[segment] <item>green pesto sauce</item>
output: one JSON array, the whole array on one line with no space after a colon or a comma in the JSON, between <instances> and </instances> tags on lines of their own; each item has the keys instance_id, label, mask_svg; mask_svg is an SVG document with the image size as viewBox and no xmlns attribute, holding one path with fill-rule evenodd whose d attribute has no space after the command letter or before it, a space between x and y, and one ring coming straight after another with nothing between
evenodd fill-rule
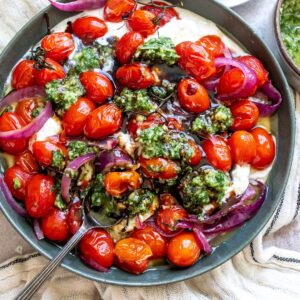
<instances>
[{"instance_id":1,"label":"green pesto sauce","mask_svg":"<svg viewBox=\"0 0 300 300\"><path fill-rule=\"evenodd\" d=\"M281 12L280 24L282 36L284 43L291 57L296 64L300 66L300 0L285 0L282 5Z\"/></svg>"}]
</instances>

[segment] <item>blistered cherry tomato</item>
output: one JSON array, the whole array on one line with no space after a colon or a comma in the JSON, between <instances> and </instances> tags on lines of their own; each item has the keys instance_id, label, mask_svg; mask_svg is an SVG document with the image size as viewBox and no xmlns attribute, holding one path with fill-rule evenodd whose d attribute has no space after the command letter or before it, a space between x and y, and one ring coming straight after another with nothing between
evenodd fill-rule
<instances>
[{"instance_id":1,"label":"blistered cherry tomato","mask_svg":"<svg viewBox=\"0 0 300 300\"><path fill-rule=\"evenodd\" d=\"M194 152L194 153L190 159L189 158L189 163L191 166L195 166L199 164L201 160L202 156L201 152L199 147L194 141L190 140L189 143L192 148L193 148Z\"/></svg>"},{"instance_id":2,"label":"blistered cherry tomato","mask_svg":"<svg viewBox=\"0 0 300 300\"><path fill-rule=\"evenodd\" d=\"M85 16L87 17L82 17L75 20L72 27L74 34L81 39L86 43L89 43L100 37L104 36L107 32L108 30L107 26L104 21L96 17L90 16Z\"/></svg>"},{"instance_id":3,"label":"blistered cherry tomato","mask_svg":"<svg viewBox=\"0 0 300 300\"><path fill-rule=\"evenodd\" d=\"M190 232L184 232L172 238L168 246L167 253L168 260L173 264L180 267L188 267L196 263L200 256L201 250L197 243L194 233Z\"/></svg>"},{"instance_id":4,"label":"blistered cherry tomato","mask_svg":"<svg viewBox=\"0 0 300 300\"><path fill-rule=\"evenodd\" d=\"M167 246L167 240L161 235L152 227L148 224L145 228L141 229L137 229L132 233L132 237L145 242L146 244L150 246L152 253L152 258L161 258L165 257Z\"/></svg>"},{"instance_id":5,"label":"blistered cherry tomato","mask_svg":"<svg viewBox=\"0 0 300 300\"><path fill-rule=\"evenodd\" d=\"M121 39L117 42L116 49L116 55L117 59L121 64L125 64L130 62L134 54L139 46L144 43L144 38L140 33L136 32L129 32L125 34L124 34Z\"/></svg>"},{"instance_id":6,"label":"blistered cherry tomato","mask_svg":"<svg viewBox=\"0 0 300 300\"><path fill-rule=\"evenodd\" d=\"M34 66L35 62L32 60L23 60L19 63L18 63L13 72L12 77L12 85L14 89L21 89L27 87L32 86L35 84L34 71Z\"/></svg>"},{"instance_id":7,"label":"blistered cherry tomato","mask_svg":"<svg viewBox=\"0 0 300 300\"><path fill-rule=\"evenodd\" d=\"M114 88L112 82L104 75L100 73L92 71L86 71L80 75L80 80L86 91L86 96L90 99L97 103L101 104L102 103L106 100L114 95Z\"/></svg>"},{"instance_id":8,"label":"blistered cherry tomato","mask_svg":"<svg viewBox=\"0 0 300 300\"><path fill-rule=\"evenodd\" d=\"M194 43L190 41L183 41L185 42L180 42L182 43L177 44L175 48L177 53L179 56L183 56L187 53L187 49L191 48Z\"/></svg>"},{"instance_id":9,"label":"blistered cherry tomato","mask_svg":"<svg viewBox=\"0 0 300 300\"><path fill-rule=\"evenodd\" d=\"M82 212L81 202L79 201L74 203L70 206L69 211L67 217L67 221L70 233L73 235L78 231L82 224L83 213Z\"/></svg>"},{"instance_id":10,"label":"blistered cherry tomato","mask_svg":"<svg viewBox=\"0 0 300 300\"><path fill-rule=\"evenodd\" d=\"M154 34L157 28L157 24L155 24L156 16L154 13L144 10L135 10L129 17L127 21L127 25L130 30L133 31L138 32L144 36L145 37Z\"/></svg>"},{"instance_id":11,"label":"blistered cherry tomato","mask_svg":"<svg viewBox=\"0 0 300 300\"><path fill-rule=\"evenodd\" d=\"M251 130L251 133L255 141L256 147L256 154L251 164L254 168L259 169L263 169L269 166L273 161L275 157L276 151L276 149L274 141L271 134L264 129L259 127L258 127Z\"/></svg>"},{"instance_id":12,"label":"blistered cherry tomato","mask_svg":"<svg viewBox=\"0 0 300 300\"><path fill-rule=\"evenodd\" d=\"M66 76L64 69L59 63L49 58L46 58L45 61L47 65L41 69L34 69L34 75L36 83L41 86L45 86L48 82L55 80L62 79Z\"/></svg>"},{"instance_id":13,"label":"blistered cherry tomato","mask_svg":"<svg viewBox=\"0 0 300 300\"><path fill-rule=\"evenodd\" d=\"M39 167L31 151L27 150L26 151L16 157L15 164L15 165L19 166L22 170L30 174L35 174L38 172L39 168Z\"/></svg>"},{"instance_id":14,"label":"blistered cherry tomato","mask_svg":"<svg viewBox=\"0 0 300 300\"><path fill-rule=\"evenodd\" d=\"M4 112L0 117L0 132L12 131L13 130L20 129L26 125L22 118L15 113L11 112ZM16 155L22 152L27 148L28 140L26 139L16 139L14 140L0 140L0 148L5 152Z\"/></svg>"},{"instance_id":15,"label":"blistered cherry tomato","mask_svg":"<svg viewBox=\"0 0 300 300\"><path fill-rule=\"evenodd\" d=\"M67 222L67 212L63 211L60 210L54 207L52 207L47 215L42 218L41 225L42 232L43 232L46 238L52 241L59 242L63 242L67 240L70 234L69 229Z\"/></svg>"},{"instance_id":16,"label":"blistered cherry tomato","mask_svg":"<svg viewBox=\"0 0 300 300\"><path fill-rule=\"evenodd\" d=\"M79 98L66 112L63 117L63 127L66 135L69 136L78 136L83 134L83 130L87 117L96 107L96 105L90 100L86 98Z\"/></svg>"},{"instance_id":17,"label":"blistered cherry tomato","mask_svg":"<svg viewBox=\"0 0 300 300\"><path fill-rule=\"evenodd\" d=\"M153 74L149 68L138 63L131 63L133 64L128 64L123 66L118 69L116 73L116 77L120 84L131 89L144 89L149 87L154 84L155 79Z\"/></svg>"},{"instance_id":18,"label":"blistered cherry tomato","mask_svg":"<svg viewBox=\"0 0 300 300\"><path fill-rule=\"evenodd\" d=\"M37 141L33 143L32 148L34 156L39 163L44 167L47 167L52 165L53 159L53 152L59 151L62 155L63 154L65 158L67 155L67 151L66 147L60 144L53 141L48 140L44 141Z\"/></svg>"},{"instance_id":19,"label":"blistered cherry tomato","mask_svg":"<svg viewBox=\"0 0 300 300\"><path fill-rule=\"evenodd\" d=\"M253 56L248 55L246 56L242 56L237 58L237 60L245 64L251 69L255 72L258 80L257 87L259 88L261 87L267 82L269 73L266 70L260 60Z\"/></svg>"},{"instance_id":20,"label":"blistered cherry tomato","mask_svg":"<svg viewBox=\"0 0 300 300\"><path fill-rule=\"evenodd\" d=\"M117 0L107 0L104 9L104 18L106 21L113 22L121 22L123 19L123 17L127 17L134 10L136 6L136 2L133 0L121 0L123 1Z\"/></svg>"},{"instance_id":21,"label":"blistered cherry tomato","mask_svg":"<svg viewBox=\"0 0 300 300\"><path fill-rule=\"evenodd\" d=\"M205 88L195 80L190 78L185 78L180 81L177 88L178 92L178 97L180 105L186 110L193 113L200 113L206 110L210 107L210 100L207 92Z\"/></svg>"},{"instance_id":22,"label":"blistered cherry tomato","mask_svg":"<svg viewBox=\"0 0 300 300\"><path fill-rule=\"evenodd\" d=\"M197 41L196 44L204 47L206 51L210 52L211 53L213 57L217 57L225 55L224 54L225 46L220 37L215 35L206 35L208 36L204 36Z\"/></svg>"},{"instance_id":23,"label":"blistered cherry tomato","mask_svg":"<svg viewBox=\"0 0 300 300\"><path fill-rule=\"evenodd\" d=\"M38 108L39 108L39 102L37 98L28 98L18 103L16 107L15 112L17 114L24 120L26 124L29 124L34 118L32 115L33 111Z\"/></svg>"},{"instance_id":24,"label":"blistered cherry tomato","mask_svg":"<svg viewBox=\"0 0 300 300\"><path fill-rule=\"evenodd\" d=\"M65 61L74 50L75 49L75 45L71 34L69 33L61 32L57 32L47 35L41 42L41 46L44 50L45 52L45 56L59 62Z\"/></svg>"},{"instance_id":25,"label":"blistered cherry tomato","mask_svg":"<svg viewBox=\"0 0 300 300\"><path fill-rule=\"evenodd\" d=\"M84 133L88 138L97 139L103 138L108 136L114 133L119 130L122 124L122 111L118 107L113 104L106 104L101 106L88 115L84 129Z\"/></svg>"},{"instance_id":26,"label":"blistered cherry tomato","mask_svg":"<svg viewBox=\"0 0 300 300\"><path fill-rule=\"evenodd\" d=\"M165 180L170 179L176 178L180 170L180 168L176 162L163 158L156 158L146 159L141 156L139 159L139 164L140 162L141 169L145 176L150 178L165 179Z\"/></svg>"},{"instance_id":27,"label":"blistered cherry tomato","mask_svg":"<svg viewBox=\"0 0 300 300\"><path fill-rule=\"evenodd\" d=\"M149 259L152 255L151 247L143 241L133 238L127 238L117 242L115 247L116 261L117 265L121 268L126 271L137 275L143 273L147 268L149 263Z\"/></svg>"},{"instance_id":28,"label":"blistered cherry tomato","mask_svg":"<svg viewBox=\"0 0 300 300\"><path fill-rule=\"evenodd\" d=\"M15 166L8 168L5 172L4 176L4 180L13 196L19 200L23 201L25 200L26 188L32 176L32 175L23 171L19 166L15 165Z\"/></svg>"},{"instance_id":29,"label":"blistered cherry tomato","mask_svg":"<svg viewBox=\"0 0 300 300\"><path fill-rule=\"evenodd\" d=\"M109 173L105 175L104 182L104 186L106 190L106 192L112 196L117 197L121 196L122 194L128 190L133 190L138 189L141 185L141 178L139 174L137 172L133 171L126 171L122 172L109 172Z\"/></svg>"},{"instance_id":30,"label":"blistered cherry tomato","mask_svg":"<svg viewBox=\"0 0 300 300\"><path fill-rule=\"evenodd\" d=\"M114 244L112 239L109 234L105 231L97 228L98 229L93 229L89 231L84 236L81 240L79 244L79 248L80 252L84 257L92 259L100 265L106 268L110 268L112 266L114 258Z\"/></svg>"},{"instance_id":31,"label":"blistered cherry tomato","mask_svg":"<svg viewBox=\"0 0 300 300\"><path fill-rule=\"evenodd\" d=\"M231 129L235 131L238 130L249 130L257 123L259 116L259 111L256 105L252 102L248 100L240 100L242 101L237 101L233 103L230 107L231 112L234 118L234 121L232 127L231 125Z\"/></svg>"},{"instance_id":32,"label":"blistered cherry tomato","mask_svg":"<svg viewBox=\"0 0 300 300\"><path fill-rule=\"evenodd\" d=\"M188 212L187 214L186 210L179 206L169 206L171 207L161 208L157 213L156 218L155 220L157 225L165 232L169 234L177 232L179 229L176 228L176 226L179 221L188 217Z\"/></svg>"},{"instance_id":33,"label":"blistered cherry tomato","mask_svg":"<svg viewBox=\"0 0 300 300\"><path fill-rule=\"evenodd\" d=\"M231 137L230 137L228 141L231 151L233 161L239 164L250 164L253 160L256 155L256 144L252 134L246 131L241 130L233 133Z\"/></svg>"},{"instance_id":34,"label":"blistered cherry tomato","mask_svg":"<svg viewBox=\"0 0 300 300\"><path fill-rule=\"evenodd\" d=\"M167 120L167 125L168 129L173 130L181 131L183 130L183 126L181 122L182 121L180 121L175 118L168 117Z\"/></svg>"},{"instance_id":35,"label":"blistered cherry tomato","mask_svg":"<svg viewBox=\"0 0 300 300\"><path fill-rule=\"evenodd\" d=\"M168 193L164 194L160 194L160 205L167 206L175 206L177 203L176 198L170 194Z\"/></svg>"},{"instance_id":36,"label":"blistered cherry tomato","mask_svg":"<svg viewBox=\"0 0 300 300\"><path fill-rule=\"evenodd\" d=\"M229 147L227 143L223 138L216 136L211 139L205 140L202 146L203 149L206 155L207 159L212 166L220 170L227 172L231 170L232 165L232 161L231 152Z\"/></svg>"},{"instance_id":37,"label":"blistered cherry tomato","mask_svg":"<svg viewBox=\"0 0 300 300\"><path fill-rule=\"evenodd\" d=\"M32 177L27 186L26 192L25 203L26 210L29 215L34 218L39 218L43 217L48 214L51 208L54 204L56 195L54 189L54 182L53 178L45 175L37 174Z\"/></svg>"}]
</instances>

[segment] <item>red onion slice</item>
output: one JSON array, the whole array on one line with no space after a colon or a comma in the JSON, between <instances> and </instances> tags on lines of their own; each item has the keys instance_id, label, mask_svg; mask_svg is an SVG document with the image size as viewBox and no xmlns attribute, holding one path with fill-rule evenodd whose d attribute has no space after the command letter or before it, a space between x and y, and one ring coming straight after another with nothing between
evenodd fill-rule
<instances>
[{"instance_id":1,"label":"red onion slice","mask_svg":"<svg viewBox=\"0 0 300 300\"><path fill-rule=\"evenodd\" d=\"M199 226L195 225L193 228L193 232L195 233L196 240L199 246L205 253L210 254L212 252L212 248L209 243L207 239Z\"/></svg>"},{"instance_id":2,"label":"red onion slice","mask_svg":"<svg viewBox=\"0 0 300 300\"><path fill-rule=\"evenodd\" d=\"M167 233L162 230L155 222L154 220L148 220L147 223L148 224L154 228L159 234L167 238L171 238L176 236L185 230L183 228L173 233Z\"/></svg>"},{"instance_id":3,"label":"red onion slice","mask_svg":"<svg viewBox=\"0 0 300 300\"><path fill-rule=\"evenodd\" d=\"M86 143L89 146L96 147L103 150L111 150L117 146L118 142L116 138L115 137L111 137L98 141L91 141L84 137L80 138L74 138L68 137L66 138L67 142L67 146L68 145L72 142L78 141Z\"/></svg>"},{"instance_id":4,"label":"red onion slice","mask_svg":"<svg viewBox=\"0 0 300 300\"><path fill-rule=\"evenodd\" d=\"M108 272L109 270L109 269L101 265L97 262L91 258L89 257L83 256L85 255L79 254L80 258L84 263L97 271L102 272Z\"/></svg>"},{"instance_id":5,"label":"red onion slice","mask_svg":"<svg viewBox=\"0 0 300 300\"><path fill-rule=\"evenodd\" d=\"M33 226L34 232L38 240L41 240L45 238L44 235L40 226L39 220L38 219L34 219L33 224Z\"/></svg>"},{"instance_id":6,"label":"red onion slice","mask_svg":"<svg viewBox=\"0 0 300 300\"><path fill-rule=\"evenodd\" d=\"M50 4L60 10L68 12L75 12L79 11L90 10L94 9L101 8L104 6L106 1L104 0L78 0L68 3L63 3L52 0L49 0Z\"/></svg>"},{"instance_id":7,"label":"red onion slice","mask_svg":"<svg viewBox=\"0 0 300 300\"><path fill-rule=\"evenodd\" d=\"M142 222L140 216L138 215L136 215L135 220L135 225L137 229L144 229L146 227L145 223Z\"/></svg>"}]
</instances>

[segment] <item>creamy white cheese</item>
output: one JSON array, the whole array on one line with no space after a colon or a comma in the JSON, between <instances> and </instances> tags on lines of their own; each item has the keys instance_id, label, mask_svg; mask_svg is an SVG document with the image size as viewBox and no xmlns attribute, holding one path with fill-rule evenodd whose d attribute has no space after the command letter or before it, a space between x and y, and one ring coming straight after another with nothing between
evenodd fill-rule
<instances>
[{"instance_id":1,"label":"creamy white cheese","mask_svg":"<svg viewBox=\"0 0 300 300\"><path fill-rule=\"evenodd\" d=\"M246 190L249 184L250 166L249 164L241 165L236 164L232 170L231 173L233 185L233 191L234 191L236 195L240 195L244 193Z\"/></svg>"}]
</instances>

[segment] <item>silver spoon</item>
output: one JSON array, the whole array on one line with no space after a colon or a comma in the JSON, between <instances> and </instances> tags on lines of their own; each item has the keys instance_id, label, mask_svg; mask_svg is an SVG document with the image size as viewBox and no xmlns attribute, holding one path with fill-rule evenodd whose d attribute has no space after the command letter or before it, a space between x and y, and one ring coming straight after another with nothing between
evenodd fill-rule
<instances>
[{"instance_id":1,"label":"silver spoon","mask_svg":"<svg viewBox=\"0 0 300 300\"><path fill-rule=\"evenodd\" d=\"M31 299L35 293L45 281L54 270L60 264L64 258L75 246L85 234L91 229L96 227L105 228L109 228L113 226L117 222L116 219L109 218L103 215L104 214L97 213L90 209L89 200L84 200L82 204L83 208L83 222L80 228L74 236L68 241L57 255L44 268L23 290L16 298L18 300L24 300Z\"/></svg>"}]
</instances>

